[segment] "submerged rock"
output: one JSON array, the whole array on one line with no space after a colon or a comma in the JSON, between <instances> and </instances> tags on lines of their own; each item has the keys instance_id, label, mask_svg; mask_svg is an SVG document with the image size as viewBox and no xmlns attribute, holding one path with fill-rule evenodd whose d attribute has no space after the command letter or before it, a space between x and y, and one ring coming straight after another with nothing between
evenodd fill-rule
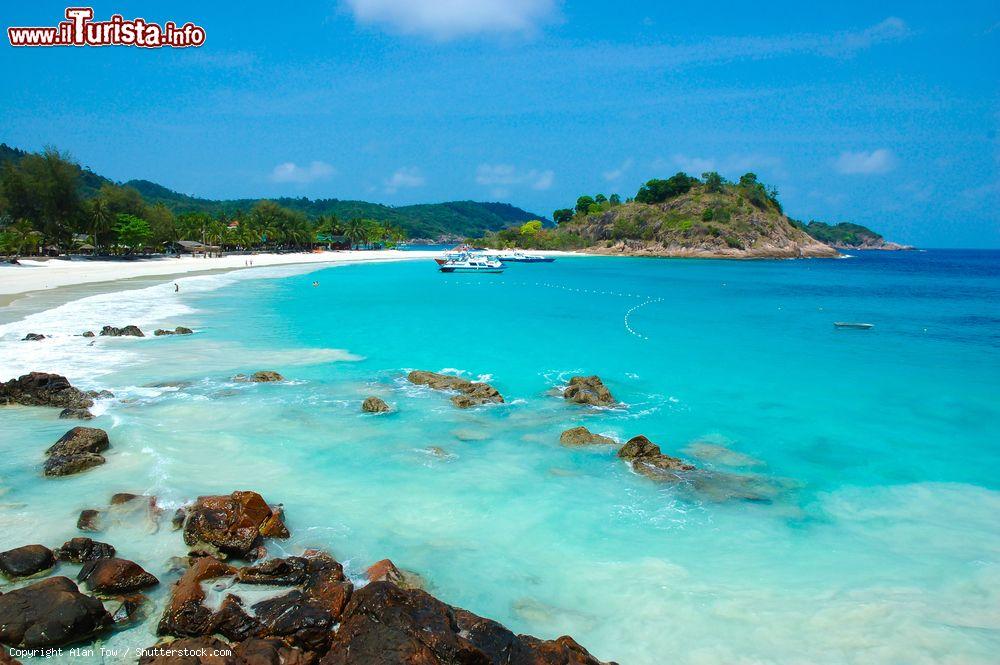
<instances>
[{"instance_id":1,"label":"submerged rock","mask_svg":"<svg viewBox=\"0 0 1000 665\"><path fill-rule=\"evenodd\" d=\"M122 627L140 623L148 617L152 604L148 597L140 593L134 593L112 597L104 601L105 608L109 612L116 627Z\"/></svg>"},{"instance_id":2,"label":"submerged rock","mask_svg":"<svg viewBox=\"0 0 1000 665\"><path fill-rule=\"evenodd\" d=\"M75 427L67 432L44 453L48 456L44 466L43 473L47 476L63 476L73 474L105 463L105 458L99 454L110 446L107 433L102 429L86 427Z\"/></svg>"},{"instance_id":3,"label":"submerged rock","mask_svg":"<svg viewBox=\"0 0 1000 665\"><path fill-rule=\"evenodd\" d=\"M377 396L368 396L363 402L362 407L362 411L368 413L385 413L391 410L387 403Z\"/></svg>"},{"instance_id":4,"label":"submerged rock","mask_svg":"<svg viewBox=\"0 0 1000 665\"><path fill-rule=\"evenodd\" d=\"M0 404L19 404L29 406L49 406L61 408L88 408L93 405L93 399L82 391L72 386L64 376L40 372L33 372L0 384Z\"/></svg>"},{"instance_id":5,"label":"submerged rock","mask_svg":"<svg viewBox=\"0 0 1000 665\"><path fill-rule=\"evenodd\" d=\"M238 374L234 376L232 380L238 382L252 382L256 383L279 382L286 380L281 374L275 371L258 371L250 375Z\"/></svg>"},{"instance_id":6,"label":"submerged rock","mask_svg":"<svg viewBox=\"0 0 1000 665\"><path fill-rule=\"evenodd\" d=\"M563 432L560 437L560 443L568 446L591 445L601 445L616 444L615 440L608 437L590 432L586 427L580 426L569 429Z\"/></svg>"},{"instance_id":7,"label":"submerged rock","mask_svg":"<svg viewBox=\"0 0 1000 665\"><path fill-rule=\"evenodd\" d=\"M154 331L154 336L181 335L188 335L193 334L193 330L181 326L179 326L172 330L164 329L158 329Z\"/></svg>"},{"instance_id":8,"label":"submerged rock","mask_svg":"<svg viewBox=\"0 0 1000 665\"><path fill-rule=\"evenodd\" d=\"M157 628L157 634L195 637L210 634L212 611L203 605L205 593L200 582L234 574L236 569L211 557L201 557L197 559L174 585L170 597Z\"/></svg>"},{"instance_id":9,"label":"submerged rock","mask_svg":"<svg viewBox=\"0 0 1000 665\"><path fill-rule=\"evenodd\" d=\"M10 592L0 596L0 643L13 647L28 648L56 647L81 642L102 633L112 625L112 618L99 599L82 594L70 579L61 576L46 579Z\"/></svg>"},{"instance_id":10,"label":"submerged rock","mask_svg":"<svg viewBox=\"0 0 1000 665\"><path fill-rule=\"evenodd\" d=\"M76 524L78 530L90 532L98 532L102 530L101 520L100 522L101 511L94 509L85 509L81 511Z\"/></svg>"},{"instance_id":11,"label":"submerged rock","mask_svg":"<svg viewBox=\"0 0 1000 665\"><path fill-rule=\"evenodd\" d=\"M260 545L262 537L289 538L289 533L282 520L280 510L273 510L258 493L250 491L238 491L226 496L201 496L189 510L184 526L184 540L187 545L195 548L202 544L211 545L224 555L245 558Z\"/></svg>"},{"instance_id":12,"label":"submerged rock","mask_svg":"<svg viewBox=\"0 0 1000 665\"><path fill-rule=\"evenodd\" d=\"M21 340L24 341L38 341L46 339L45 334L29 333Z\"/></svg>"},{"instance_id":13,"label":"submerged rock","mask_svg":"<svg viewBox=\"0 0 1000 665\"><path fill-rule=\"evenodd\" d=\"M67 408L60 412L58 417L61 419L70 419L89 420L95 418L89 410L80 408Z\"/></svg>"},{"instance_id":14,"label":"submerged rock","mask_svg":"<svg viewBox=\"0 0 1000 665\"><path fill-rule=\"evenodd\" d=\"M102 328L100 335L102 336L119 337L123 336L144 337L146 336L136 325L128 325L122 328L107 325Z\"/></svg>"},{"instance_id":15,"label":"submerged rock","mask_svg":"<svg viewBox=\"0 0 1000 665\"><path fill-rule=\"evenodd\" d=\"M20 547L0 553L0 573L10 579L32 576L53 567L56 561L52 551L42 545L34 544Z\"/></svg>"},{"instance_id":16,"label":"submerged rock","mask_svg":"<svg viewBox=\"0 0 1000 665\"><path fill-rule=\"evenodd\" d=\"M85 584L92 592L102 595L109 595L133 592L154 586L159 583L156 577L144 570L138 563L125 559L113 557L109 558L97 558L86 562L78 573L77 581Z\"/></svg>"},{"instance_id":17,"label":"submerged rock","mask_svg":"<svg viewBox=\"0 0 1000 665\"><path fill-rule=\"evenodd\" d=\"M55 553L58 560L79 564L98 559L115 557L116 549L110 544L92 540L87 537L75 537L63 544Z\"/></svg>"},{"instance_id":18,"label":"submerged rock","mask_svg":"<svg viewBox=\"0 0 1000 665\"><path fill-rule=\"evenodd\" d=\"M615 406L617 402L599 376L580 376L572 377L563 393L564 398L575 403L596 406Z\"/></svg>"},{"instance_id":19,"label":"submerged rock","mask_svg":"<svg viewBox=\"0 0 1000 665\"><path fill-rule=\"evenodd\" d=\"M649 477L660 480L678 480L677 472L692 471L696 467L679 459L663 454L658 446L650 441L647 437L640 435L629 440L618 452L618 457L629 462L633 470Z\"/></svg>"},{"instance_id":20,"label":"submerged rock","mask_svg":"<svg viewBox=\"0 0 1000 665\"><path fill-rule=\"evenodd\" d=\"M489 403L504 403L504 398L496 389L487 383L470 381L460 377L418 370L409 373L407 378L412 383L418 385L425 385L435 390L443 390L454 391L458 393L450 398L452 403L459 408L468 408Z\"/></svg>"}]
</instances>

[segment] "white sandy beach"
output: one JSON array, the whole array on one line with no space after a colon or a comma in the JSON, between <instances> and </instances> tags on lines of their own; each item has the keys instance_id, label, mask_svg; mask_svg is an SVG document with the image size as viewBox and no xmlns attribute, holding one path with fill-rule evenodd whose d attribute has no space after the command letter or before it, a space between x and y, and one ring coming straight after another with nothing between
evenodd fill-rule
<instances>
[{"instance_id":1,"label":"white sandy beach","mask_svg":"<svg viewBox=\"0 0 1000 665\"><path fill-rule=\"evenodd\" d=\"M315 252L277 254L235 255L213 258L194 257L137 259L133 261L116 260L60 259L40 260L22 259L19 265L0 264L0 296L14 296L31 292L83 284L113 281L142 277L172 276L202 271L248 269L247 262L252 261L254 267L297 264L384 261L426 259L440 255L439 251L362 250ZM0 298L0 303L10 302L12 298Z\"/></svg>"}]
</instances>

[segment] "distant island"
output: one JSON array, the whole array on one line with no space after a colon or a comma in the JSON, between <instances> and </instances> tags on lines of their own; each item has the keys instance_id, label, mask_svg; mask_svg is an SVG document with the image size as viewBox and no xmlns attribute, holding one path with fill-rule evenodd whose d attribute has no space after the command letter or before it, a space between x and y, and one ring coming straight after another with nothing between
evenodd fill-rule
<instances>
[{"instance_id":1,"label":"distant island","mask_svg":"<svg viewBox=\"0 0 1000 665\"><path fill-rule=\"evenodd\" d=\"M840 256L837 249L907 249L858 224L801 223L786 216L774 188L769 188L748 172L732 183L715 172L704 173L700 179L682 173L644 183L635 196L622 201L618 194L580 195L574 207L555 210L551 220L506 203L462 201L394 207L356 200L292 198L214 200L188 196L143 179L118 183L85 168L53 148L35 154L0 144L0 255L76 252L123 254L150 253L178 243L195 242L221 250L287 250L317 247L390 247L403 242L418 244L470 242L487 247L577 251L611 255L710 258L803 258Z\"/></svg>"},{"instance_id":2,"label":"distant island","mask_svg":"<svg viewBox=\"0 0 1000 665\"><path fill-rule=\"evenodd\" d=\"M715 172L703 173L701 180L682 172L668 178L651 180L642 186L634 197L623 202L618 195L585 195L578 198L574 208L557 209L553 215L558 226L550 229L530 222L518 228L491 232L477 241L488 246L576 250L589 253L636 256L709 258L819 258L840 256L835 248L903 249L863 226L852 224L829 225L819 222L802 223L785 216L776 191L759 182L755 173L746 173L736 182L730 182Z\"/></svg>"}]
</instances>

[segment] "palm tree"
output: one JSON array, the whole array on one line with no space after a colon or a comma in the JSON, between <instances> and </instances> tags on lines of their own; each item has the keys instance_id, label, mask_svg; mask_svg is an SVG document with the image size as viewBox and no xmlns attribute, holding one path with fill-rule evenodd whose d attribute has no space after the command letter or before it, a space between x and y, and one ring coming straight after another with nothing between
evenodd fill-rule
<instances>
[{"instance_id":1,"label":"palm tree","mask_svg":"<svg viewBox=\"0 0 1000 665\"><path fill-rule=\"evenodd\" d=\"M352 244L352 248L356 247L366 239L366 227L365 220L354 218L347 222L345 226L345 234Z\"/></svg>"},{"instance_id":2,"label":"palm tree","mask_svg":"<svg viewBox=\"0 0 1000 665\"><path fill-rule=\"evenodd\" d=\"M90 216L92 236L92 243L95 248L100 247L99 238L100 234L109 232L114 220L114 215L104 200L99 196L91 200L90 205Z\"/></svg>"}]
</instances>

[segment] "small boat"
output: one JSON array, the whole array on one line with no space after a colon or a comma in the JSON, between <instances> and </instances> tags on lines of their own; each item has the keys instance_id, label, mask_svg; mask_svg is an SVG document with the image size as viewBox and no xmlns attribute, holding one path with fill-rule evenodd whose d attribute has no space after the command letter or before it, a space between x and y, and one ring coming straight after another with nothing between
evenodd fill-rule
<instances>
[{"instance_id":1,"label":"small boat","mask_svg":"<svg viewBox=\"0 0 1000 665\"><path fill-rule=\"evenodd\" d=\"M479 257L471 254L467 254L460 258L448 260L444 263L439 265L439 271L447 273L466 272L501 273L505 270L506 266L500 261L490 257Z\"/></svg>"},{"instance_id":2,"label":"small boat","mask_svg":"<svg viewBox=\"0 0 1000 665\"><path fill-rule=\"evenodd\" d=\"M549 263L555 261L555 258L538 255L532 255L526 254L520 251L515 251L510 254L500 256L500 260L504 262L539 263L544 262Z\"/></svg>"},{"instance_id":3,"label":"small boat","mask_svg":"<svg viewBox=\"0 0 1000 665\"><path fill-rule=\"evenodd\" d=\"M874 324L869 323L857 322L835 322L834 326L838 328L855 329L863 329L865 330L874 328Z\"/></svg>"}]
</instances>

